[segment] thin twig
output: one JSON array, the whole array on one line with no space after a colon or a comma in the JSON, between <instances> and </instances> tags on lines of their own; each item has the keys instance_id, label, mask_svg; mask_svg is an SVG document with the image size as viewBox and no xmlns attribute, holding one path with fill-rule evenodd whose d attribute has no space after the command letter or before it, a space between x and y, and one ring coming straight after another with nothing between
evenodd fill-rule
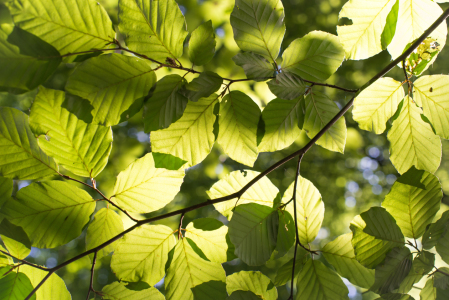
<instances>
[{"instance_id":1,"label":"thin twig","mask_svg":"<svg viewBox=\"0 0 449 300\"><path fill-rule=\"evenodd\" d=\"M19 261L22 263L33 267L44 271L49 271L49 269L45 267L40 266L29 262L25 260L20 259L14 256L9 253L2 250L0 250L1 253Z\"/></svg>"},{"instance_id":2,"label":"thin twig","mask_svg":"<svg viewBox=\"0 0 449 300\"><path fill-rule=\"evenodd\" d=\"M418 245L415 245L411 242L408 240L407 239L407 244L411 246L417 250L419 254L420 250L417 246Z\"/></svg>"},{"instance_id":3,"label":"thin twig","mask_svg":"<svg viewBox=\"0 0 449 300\"><path fill-rule=\"evenodd\" d=\"M310 81L302 78L300 78L304 81L310 83L314 85L322 86L336 89L352 93L357 93L358 91L358 89L349 89L338 86L325 83L322 83Z\"/></svg>"},{"instance_id":4,"label":"thin twig","mask_svg":"<svg viewBox=\"0 0 449 300\"><path fill-rule=\"evenodd\" d=\"M183 219L185 215L185 213L183 213L180 218L178 229L178 241L181 238L182 234L181 229L182 231L182 225Z\"/></svg>"},{"instance_id":5,"label":"thin twig","mask_svg":"<svg viewBox=\"0 0 449 300\"><path fill-rule=\"evenodd\" d=\"M96 293L95 289L93 287L94 273L95 267L97 256L97 252L95 252L94 255L92 263L91 273L90 284L86 299L87 300L89 300L89 298L91 291L95 293Z\"/></svg>"}]
</instances>

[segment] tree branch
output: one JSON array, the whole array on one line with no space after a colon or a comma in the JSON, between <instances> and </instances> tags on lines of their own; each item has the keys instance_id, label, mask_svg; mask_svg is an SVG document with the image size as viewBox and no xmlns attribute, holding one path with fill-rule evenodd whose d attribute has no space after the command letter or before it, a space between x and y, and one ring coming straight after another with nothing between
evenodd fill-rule
<instances>
[{"instance_id":1,"label":"tree branch","mask_svg":"<svg viewBox=\"0 0 449 300\"><path fill-rule=\"evenodd\" d=\"M14 256L9 253L2 250L0 250L1 253L19 261L23 264L25 264L44 271L49 271L49 269L45 267L40 266L29 262L25 260L20 259Z\"/></svg>"},{"instance_id":2,"label":"tree branch","mask_svg":"<svg viewBox=\"0 0 449 300\"><path fill-rule=\"evenodd\" d=\"M94 273L95 267L97 256L97 252L95 252L94 255L92 263L91 272L90 284L88 292L86 299L87 300L89 300L89 298L91 291L95 293L97 293L96 292L93 287Z\"/></svg>"}]
</instances>

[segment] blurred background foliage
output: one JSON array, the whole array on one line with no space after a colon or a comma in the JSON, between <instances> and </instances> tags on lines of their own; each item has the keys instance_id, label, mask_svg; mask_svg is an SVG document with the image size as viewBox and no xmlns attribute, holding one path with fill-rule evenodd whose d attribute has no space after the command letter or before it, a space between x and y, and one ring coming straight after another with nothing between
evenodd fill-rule
<instances>
[{"instance_id":1,"label":"blurred background foliage","mask_svg":"<svg viewBox=\"0 0 449 300\"><path fill-rule=\"evenodd\" d=\"M348 136L344 155L315 146L302 158L301 175L314 183L321 193L326 208L323 226L311 247L317 249L341 234L349 232L349 224L353 217L373 206L379 205L392 186L398 174L389 160L389 145L385 133L380 135L360 130L352 118L351 113L345 115L348 128ZM243 70L234 64L231 58L238 52L228 17L234 7L234 0L177 0L187 21L187 28L190 33L203 22L211 20L216 33L217 44L215 58L205 66L197 69L209 70L229 78L245 78ZM283 0L286 15L285 20L287 29L281 52L295 39L303 36L314 29L336 34L336 25L350 24L348 20L338 20L338 14L345 1L341 0ZM142 112L127 121L113 127L114 139L112 152L107 166L97 178L97 187L110 197L117 174L138 158L151 151L150 136L143 131ZM202 202L207 198L206 191L218 180L230 172L247 168L224 155L219 146L215 146L211 153L201 164L188 169L181 191L172 202L164 208L145 217L156 215ZM362 61L345 61L339 69L327 82L348 88L357 88L361 86L392 60L388 52L384 51L372 58ZM89 283L91 258L85 257L58 272L66 283L74 299L84 299ZM51 267L85 250L85 239L84 234L68 244L55 249L33 249L28 260ZM292 250L283 257L277 257L275 252L267 265L258 268L250 267L236 259L224 265L227 274L243 270L259 270L273 279L278 268L293 257ZM262 108L275 97L264 82L243 82L233 84L232 89L244 91ZM300 148L308 142L306 135L302 133L295 143L287 149L273 153L261 153L253 169L261 172L274 163ZM271 173L268 177L279 189L281 195L294 180L296 159ZM0 93L0 106L9 106L28 112L37 90L19 95ZM94 287L98 290L117 279L109 267L111 256L101 259L97 264ZM49 88L63 90L68 77L77 64L62 64L57 71L44 85ZM443 140L443 160L436 174L441 181L445 195L449 193L449 142ZM226 223L226 219L210 206L187 214L183 220L184 227L193 219L203 217L215 217ZM427 74L448 74L449 50L443 49L434 65L427 70ZM104 6L116 27L118 20L117 0L96 0ZM351 94L331 89L323 90L342 107L350 99ZM352 299L373 299L374 295L358 290L345 280ZM0 23L12 23L8 10L0 0ZM185 75L177 70L162 69L157 71L158 80L170 73ZM174 217L159 222L176 229L178 225L179 217ZM403 81L402 69L396 68L387 75L398 80ZM280 299L288 299L289 285L278 288ZM30 183L26 181L15 181L16 191ZM445 196L440 214L448 209L449 197ZM126 216L122 216L126 227L133 225ZM185 54L182 64L188 66L188 60ZM196 76L189 74L186 78L190 81ZM160 289L164 288L161 281L156 287ZM449 4L441 4L444 10ZM420 290L415 290L417 299Z\"/></svg>"}]
</instances>

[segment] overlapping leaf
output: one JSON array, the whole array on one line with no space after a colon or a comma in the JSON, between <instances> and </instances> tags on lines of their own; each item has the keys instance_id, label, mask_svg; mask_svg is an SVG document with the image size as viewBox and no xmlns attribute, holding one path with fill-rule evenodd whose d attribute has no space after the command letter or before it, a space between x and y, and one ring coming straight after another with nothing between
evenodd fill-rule
<instances>
[{"instance_id":1,"label":"overlapping leaf","mask_svg":"<svg viewBox=\"0 0 449 300\"><path fill-rule=\"evenodd\" d=\"M6 273L11 269L7 267L3 267L5 268L0 269L0 299L9 300L22 300L26 298L30 293L33 289L29 279L24 273L20 272L11 272L5 276L2 276ZM29 300L36 300L36 295L32 295Z\"/></svg>"},{"instance_id":2,"label":"overlapping leaf","mask_svg":"<svg viewBox=\"0 0 449 300\"><path fill-rule=\"evenodd\" d=\"M295 40L290 44L284 52L282 57L283 59L281 66L282 70L293 73L304 79L314 81L323 81L329 78L339 67L343 61L345 56L344 51L337 36L321 31L312 31L303 37Z\"/></svg>"},{"instance_id":3,"label":"overlapping leaf","mask_svg":"<svg viewBox=\"0 0 449 300\"><path fill-rule=\"evenodd\" d=\"M190 165L195 165L201 162L210 152L215 141L215 137L213 132L214 124L216 118L214 114L214 107L218 100L218 96L213 93L210 97L201 99L196 102L189 102L182 117L165 129L152 132L150 138L153 152L158 152L172 155L189 162Z\"/></svg>"},{"instance_id":4,"label":"overlapping leaf","mask_svg":"<svg viewBox=\"0 0 449 300\"><path fill-rule=\"evenodd\" d=\"M296 207L298 232L300 241L304 246L314 240L318 233L324 218L324 204L321 198L321 196L317 188L308 180L302 177L298 178L296 193ZM282 202L286 203L293 198L293 194L295 181L288 188L283 195ZM294 217L294 203L292 201L285 207L292 217Z\"/></svg>"},{"instance_id":5,"label":"overlapping leaf","mask_svg":"<svg viewBox=\"0 0 449 300\"><path fill-rule=\"evenodd\" d=\"M265 81L272 77L274 73L274 69L273 65L262 56L251 52L240 52L231 59L239 66L242 67L248 79L252 79L255 81Z\"/></svg>"},{"instance_id":6,"label":"overlapping leaf","mask_svg":"<svg viewBox=\"0 0 449 300\"><path fill-rule=\"evenodd\" d=\"M24 180L42 178L50 175L54 175L58 171L58 167L52 158L48 157L43 151L39 149L36 139L31 131L28 122L28 116L22 112L12 108L2 107L0 109L0 175L5 177Z\"/></svg>"},{"instance_id":7,"label":"overlapping leaf","mask_svg":"<svg viewBox=\"0 0 449 300\"><path fill-rule=\"evenodd\" d=\"M125 235L123 239L117 247L112 257L111 264L111 268L120 280L133 282L144 281L153 286L162 279L165 273L165 265L168 259L168 255L170 251L175 245L175 239L172 231L169 227L162 225L144 225Z\"/></svg>"},{"instance_id":8,"label":"overlapping leaf","mask_svg":"<svg viewBox=\"0 0 449 300\"><path fill-rule=\"evenodd\" d=\"M402 108L398 117L393 123L393 125L387 136L390 142L390 160L401 175L413 166L421 170L425 170L434 173L437 169L441 160L441 142L439 137L433 133L431 126L422 119L421 110L413 103L411 99L407 96L404 100Z\"/></svg>"},{"instance_id":9,"label":"overlapping leaf","mask_svg":"<svg viewBox=\"0 0 449 300\"><path fill-rule=\"evenodd\" d=\"M351 241L352 239L352 234L348 233L337 237L335 240L328 243L323 247L322 252L327 261L332 265L341 276L347 278L351 283L364 288L370 288L374 282L374 271L366 268L359 263L356 259Z\"/></svg>"},{"instance_id":10,"label":"overlapping leaf","mask_svg":"<svg viewBox=\"0 0 449 300\"><path fill-rule=\"evenodd\" d=\"M9 253L15 257L19 259L24 259L30 254L31 248L31 243L29 238L25 232L22 228L11 223L5 218L0 224L0 236Z\"/></svg>"},{"instance_id":11,"label":"overlapping leaf","mask_svg":"<svg viewBox=\"0 0 449 300\"><path fill-rule=\"evenodd\" d=\"M216 44L214 31L212 26L212 22L210 20L204 23L199 26L192 32L191 37L189 43L189 53L188 51L190 61L195 65L203 65L209 62L213 57L215 53L215 48Z\"/></svg>"},{"instance_id":12,"label":"overlapping leaf","mask_svg":"<svg viewBox=\"0 0 449 300\"><path fill-rule=\"evenodd\" d=\"M276 286L280 286L284 285L289 281L292 279L293 258L290 260L279 268L278 268L274 282L275 287ZM306 260L308 252L302 248L298 248L297 250L295 266L295 272L294 277L296 277L302 269Z\"/></svg>"},{"instance_id":13,"label":"overlapping leaf","mask_svg":"<svg viewBox=\"0 0 449 300\"><path fill-rule=\"evenodd\" d=\"M265 300L274 300L278 299L278 293L276 288L268 277L258 271L241 271L232 274L226 277L226 288L229 295L231 295L237 291L249 291L253 293L261 298Z\"/></svg>"},{"instance_id":14,"label":"overlapping leaf","mask_svg":"<svg viewBox=\"0 0 449 300\"><path fill-rule=\"evenodd\" d=\"M276 254L276 257L282 257L291 249L294 244L296 239L295 232L295 223L293 217L290 213L284 210L279 210L278 212L279 218L278 233L276 246L275 250Z\"/></svg>"},{"instance_id":15,"label":"overlapping leaf","mask_svg":"<svg viewBox=\"0 0 449 300\"><path fill-rule=\"evenodd\" d=\"M108 15L102 6L97 4L96 1L82 0L65 0L48 2L41 0L15 0L7 3L16 25L25 30L40 38L54 47L63 55L78 52L105 48L107 43L111 42L115 35L111 21ZM76 56L72 56L69 60L73 60Z\"/></svg>"},{"instance_id":16,"label":"overlapping leaf","mask_svg":"<svg viewBox=\"0 0 449 300\"><path fill-rule=\"evenodd\" d=\"M257 142L257 133L260 116L260 110L257 104L247 95L239 91L232 91L224 97L220 103L219 126L219 130L217 142L221 145L224 151L231 158L238 162L252 167L258 155Z\"/></svg>"},{"instance_id":17,"label":"overlapping leaf","mask_svg":"<svg viewBox=\"0 0 449 300\"><path fill-rule=\"evenodd\" d=\"M449 264L449 231L446 231L441 237L436 245L436 250L437 252L445 262Z\"/></svg>"},{"instance_id":18,"label":"overlapping leaf","mask_svg":"<svg viewBox=\"0 0 449 300\"><path fill-rule=\"evenodd\" d=\"M329 300L340 299L349 299L348 294L348 289L340 277L321 262L317 260L309 259L301 271L297 279L297 293L296 300L317 299Z\"/></svg>"},{"instance_id":19,"label":"overlapping leaf","mask_svg":"<svg viewBox=\"0 0 449 300\"><path fill-rule=\"evenodd\" d=\"M114 53L114 54L101 55L87 60L77 67L73 74L70 76L66 86L66 90L71 93L77 95L90 101L94 108L92 112L93 118L93 123L109 126L118 124L121 120L125 120L131 117L140 110L143 104L143 97L147 96L151 88L156 82L156 76L151 67L149 62L135 57L127 56ZM139 107L134 108L135 104Z\"/></svg>"},{"instance_id":20,"label":"overlapping leaf","mask_svg":"<svg viewBox=\"0 0 449 300\"><path fill-rule=\"evenodd\" d=\"M249 291L235 291L225 300L259 300L260 298L255 294Z\"/></svg>"},{"instance_id":21,"label":"overlapping leaf","mask_svg":"<svg viewBox=\"0 0 449 300\"><path fill-rule=\"evenodd\" d=\"M66 300L71 300L72 298L62 278L60 278L57 274L53 273L45 282L36 292L36 299L39 300L51 299ZM24 273L29 279L33 287L36 287L44 278L48 273L48 272L26 265L20 266L20 271Z\"/></svg>"},{"instance_id":22,"label":"overlapping leaf","mask_svg":"<svg viewBox=\"0 0 449 300\"><path fill-rule=\"evenodd\" d=\"M367 211L355 217L350 224L350 228L353 233L352 245L353 245L356 258L362 265L368 268L374 268L378 265L383 262L388 252L395 247L402 247L404 244L404 237L400 229L393 218L384 208L378 207L372 207ZM384 230L384 228L388 228L388 230Z\"/></svg>"},{"instance_id":23,"label":"overlapping leaf","mask_svg":"<svg viewBox=\"0 0 449 300\"><path fill-rule=\"evenodd\" d=\"M284 9L281 1L275 0L263 0L259 1L249 0L236 0L234 9L231 14L230 21L233 28L234 38L237 44L242 51L250 51L263 56L271 62L275 62L280 50L280 47L285 33L284 14Z\"/></svg>"},{"instance_id":24,"label":"overlapping leaf","mask_svg":"<svg viewBox=\"0 0 449 300\"><path fill-rule=\"evenodd\" d=\"M399 0L396 0L395 4L393 6L388 14L386 19L386 23L381 35L381 45L383 50L387 48L387 47L391 42L395 34L396 30L399 11Z\"/></svg>"},{"instance_id":25,"label":"overlapping leaf","mask_svg":"<svg viewBox=\"0 0 449 300\"><path fill-rule=\"evenodd\" d=\"M303 107L304 103L304 97L299 97L299 98L292 100L275 99L269 102L268 104L262 112L262 117L265 124L265 133L258 147L260 152L271 152L284 149L292 144L299 136L304 119Z\"/></svg>"},{"instance_id":26,"label":"overlapping leaf","mask_svg":"<svg viewBox=\"0 0 449 300\"><path fill-rule=\"evenodd\" d=\"M183 238L181 241L180 239L174 249L173 257L170 263L165 279L166 300L176 300L193 299L193 294L191 289L201 285L203 293L212 295L217 292L216 290L217 286L214 282L225 282L226 276L224 269L219 263L211 262L205 260L199 256L191 245L188 238ZM218 287L222 288L222 284Z\"/></svg>"},{"instance_id":27,"label":"overlapping leaf","mask_svg":"<svg viewBox=\"0 0 449 300\"><path fill-rule=\"evenodd\" d=\"M412 267L408 275L403 280L400 284L398 291L400 293L408 293L412 289L413 285L417 283L427 274L432 271L435 264L435 254L426 251L422 251L414 258L413 262Z\"/></svg>"},{"instance_id":28,"label":"overlapping leaf","mask_svg":"<svg viewBox=\"0 0 449 300\"><path fill-rule=\"evenodd\" d=\"M312 139L322 128L340 111L337 105L326 95L320 92L312 92L305 97L305 112L303 129L307 132L307 135ZM344 118L341 118L328 130L324 134L316 143L317 144L329 150L344 153L347 132Z\"/></svg>"},{"instance_id":29,"label":"overlapping leaf","mask_svg":"<svg viewBox=\"0 0 449 300\"><path fill-rule=\"evenodd\" d=\"M387 122L395 113L399 104L405 95L402 83L390 78L380 78L359 94L354 100L353 119L359 123L359 127L364 130L373 131L377 134L379 134L385 131Z\"/></svg>"},{"instance_id":30,"label":"overlapping leaf","mask_svg":"<svg viewBox=\"0 0 449 300\"><path fill-rule=\"evenodd\" d=\"M186 30L185 19L177 3L173 0L166 0L162 1L154 0L119 0L119 31L125 35L125 40L128 47L132 50L145 55L162 63L165 63L167 58L171 59L175 59L183 55L183 43L188 33Z\"/></svg>"},{"instance_id":31,"label":"overlapping leaf","mask_svg":"<svg viewBox=\"0 0 449 300\"><path fill-rule=\"evenodd\" d=\"M152 287L138 291L129 289L122 283L118 282L114 282L104 287L101 292L102 299L121 300L131 299L136 300L145 300L147 299L162 300L166 299L164 297L156 288Z\"/></svg>"},{"instance_id":32,"label":"overlapping leaf","mask_svg":"<svg viewBox=\"0 0 449 300\"><path fill-rule=\"evenodd\" d=\"M7 201L2 208L2 212L10 222L16 225L21 226L30 238L33 246L41 248L53 248L67 243L81 234L82 229L88 222L95 208L95 202L87 192L65 182L59 181L50 181L46 182L37 182L19 190L14 200Z\"/></svg>"},{"instance_id":33,"label":"overlapping leaf","mask_svg":"<svg viewBox=\"0 0 449 300\"><path fill-rule=\"evenodd\" d=\"M279 217L277 210L266 206L255 203L249 203L237 206L229 223L229 233L230 239L235 247L235 253L242 261L251 266L255 266L262 265L270 258L272 253L276 246L278 233Z\"/></svg>"},{"instance_id":34,"label":"overlapping leaf","mask_svg":"<svg viewBox=\"0 0 449 300\"><path fill-rule=\"evenodd\" d=\"M107 127L90 124L87 124L63 107L65 100L65 92L47 89L40 87L32 106L30 117L30 127L36 135L39 135L38 142L43 151L54 158L58 163L68 170L77 175L92 178L96 177L103 169L106 165L112 148L112 130Z\"/></svg>"},{"instance_id":35,"label":"overlapping leaf","mask_svg":"<svg viewBox=\"0 0 449 300\"><path fill-rule=\"evenodd\" d=\"M285 73L281 73L277 75L276 74L276 78L268 82L268 86L273 94L282 99L288 100L292 100L301 96L305 94L306 87L305 83L298 77L293 74Z\"/></svg>"},{"instance_id":36,"label":"overlapping leaf","mask_svg":"<svg viewBox=\"0 0 449 300\"><path fill-rule=\"evenodd\" d=\"M181 92L190 100L195 102L204 97L209 97L215 92L219 90L224 80L217 74L213 72L209 71L203 71L198 77L194 79L183 88Z\"/></svg>"},{"instance_id":37,"label":"overlapping leaf","mask_svg":"<svg viewBox=\"0 0 449 300\"><path fill-rule=\"evenodd\" d=\"M423 236L422 240L422 244L424 249L429 249L433 248L437 244L439 240L445 233L449 228L449 211L447 211L442 214L441 218L434 223L431 224L426 230L426 231Z\"/></svg>"},{"instance_id":38,"label":"overlapping leaf","mask_svg":"<svg viewBox=\"0 0 449 300\"><path fill-rule=\"evenodd\" d=\"M14 263L12 258L9 256L5 254L0 252L0 268L2 268L6 266L12 265ZM4 247L0 245L0 250L6 252L8 251L4 248Z\"/></svg>"},{"instance_id":39,"label":"overlapping leaf","mask_svg":"<svg viewBox=\"0 0 449 300\"><path fill-rule=\"evenodd\" d=\"M143 213L148 213L160 209L169 203L179 191L184 177L184 171L169 170L162 168L156 168L152 153L149 153L131 164L117 176L117 180L114 186L112 202L113 200L122 208L130 212Z\"/></svg>"},{"instance_id":40,"label":"overlapping leaf","mask_svg":"<svg viewBox=\"0 0 449 300\"><path fill-rule=\"evenodd\" d=\"M267 177L263 177L253 185L239 198L237 204L237 198L232 200L214 204L216 210L229 219L231 219L233 213L232 211L236 204L240 205L247 203L256 203L270 207L272 207L275 198L279 191ZM240 190L244 186L260 174L259 172L247 170L242 171L244 172L236 171L232 172L219 181L215 183L207 193L211 199L214 199L230 195Z\"/></svg>"}]
</instances>

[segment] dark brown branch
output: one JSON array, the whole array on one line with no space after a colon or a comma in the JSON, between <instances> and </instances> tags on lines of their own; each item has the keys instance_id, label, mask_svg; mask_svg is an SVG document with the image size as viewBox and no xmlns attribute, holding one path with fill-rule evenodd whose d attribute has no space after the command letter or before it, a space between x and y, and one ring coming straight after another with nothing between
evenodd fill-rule
<instances>
[{"instance_id":1,"label":"dark brown branch","mask_svg":"<svg viewBox=\"0 0 449 300\"><path fill-rule=\"evenodd\" d=\"M35 264L29 262L25 260L20 259L14 256L9 253L2 250L0 250L1 253L19 261L23 264L25 264L44 271L49 271L49 269Z\"/></svg>"},{"instance_id":2,"label":"dark brown branch","mask_svg":"<svg viewBox=\"0 0 449 300\"><path fill-rule=\"evenodd\" d=\"M336 89L352 93L357 93L358 91L358 89L349 89L338 86L325 83L320 83L311 81L304 79L300 78L304 81L310 83L314 85L322 86Z\"/></svg>"},{"instance_id":3,"label":"dark brown branch","mask_svg":"<svg viewBox=\"0 0 449 300\"><path fill-rule=\"evenodd\" d=\"M93 287L94 273L95 267L97 256L97 252L95 252L94 255L92 263L91 272L90 284L88 292L86 299L87 300L89 300L89 298L91 291L95 293L97 293L96 292Z\"/></svg>"}]
</instances>

